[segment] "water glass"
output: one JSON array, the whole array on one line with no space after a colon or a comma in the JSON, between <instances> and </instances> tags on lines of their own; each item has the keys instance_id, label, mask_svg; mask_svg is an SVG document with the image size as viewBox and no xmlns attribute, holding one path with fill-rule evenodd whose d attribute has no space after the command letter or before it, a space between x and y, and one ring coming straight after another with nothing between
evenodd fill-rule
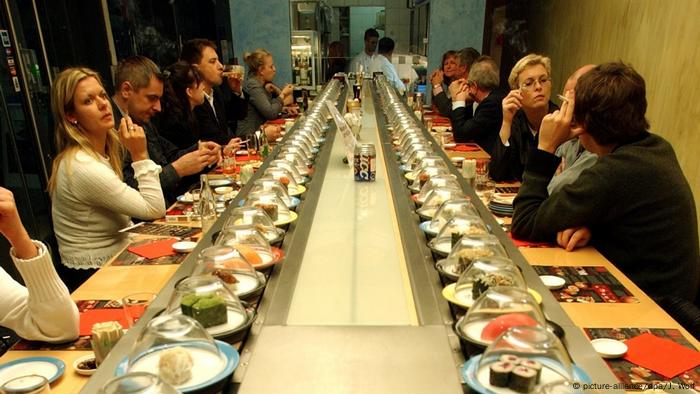
<instances>
[{"instance_id":1,"label":"water glass","mask_svg":"<svg viewBox=\"0 0 700 394\"><path fill-rule=\"evenodd\" d=\"M156 294L148 292L140 292L127 295L127 296L122 299L122 304L124 311L128 328L133 327L138 321L152 301L156 298Z\"/></svg>"},{"instance_id":2,"label":"water glass","mask_svg":"<svg viewBox=\"0 0 700 394\"><path fill-rule=\"evenodd\" d=\"M0 389L0 393L5 394L43 394L51 392L50 386L48 380L43 376L35 374L31 374L13 378L4 383Z\"/></svg>"},{"instance_id":3,"label":"water glass","mask_svg":"<svg viewBox=\"0 0 700 394\"><path fill-rule=\"evenodd\" d=\"M477 195L485 205L489 204L492 198L496 188L496 184L494 181L487 179L477 179L476 186L475 190Z\"/></svg>"}]
</instances>

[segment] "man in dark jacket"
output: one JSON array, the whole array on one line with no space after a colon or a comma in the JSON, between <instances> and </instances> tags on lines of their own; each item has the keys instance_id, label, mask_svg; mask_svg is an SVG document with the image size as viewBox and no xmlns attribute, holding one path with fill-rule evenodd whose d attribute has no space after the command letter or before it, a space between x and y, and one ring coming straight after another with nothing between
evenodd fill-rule
<instances>
[{"instance_id":1,"label":"man in dark jacket","mask_svg":"<svg viewBox=\"0 0 700 394\"><path fill-rule=\"evenodd\" d=\"M182 151L159 134L154 125L150 124L150 119L161 110L160 99L163 93L163 83L158 66L149 59L142 56L135 56L123 60L118 64L115 75L115 93L112 98L115 123L121 122L121 118L128 114L134 122L142 126L146 134L149 158L162 167L160 181L166 203L170 204L193 183L198 181L197 177L207 166L216 162L219 155L219 145L212 142L201 142L201 146L195 145ZM137 185L131 163L131 158L128 152L124 160L123 173L125 182L136 189Z\"/></svg>"},{"instance_id":2,"label":"man in dark jacket","mask_svg":"<svg viewBox=\"0 0 700 394\"><path fill-rule=\"evenodd\" d=\"M574 92L568 91L561 110L545 116L540 127L538 145L531 153L526 165L521 188L515 200L512 233L515 238L536 241L556 241L568 250L590 243L643 290L653 296L673 296L694 302L700 280L700 264L696 210L692 192L670 144L662 138L649 132L645 114L647 105L644 79L633 69L623 63L608 63L597 66L579 78ZM582 172L576 180L549 196L547 186L561 160L553 154L557 147L573 137L578 137L584 148L600 157L595 164Z\"/></svg>"},{"instance_id":3,"label":"man in dark jacket","mask_svg":"<svg viewBox=\"0 0 700 394\"><path fill-rule=\"evenodd\" d=\"M228 145L235 136L238 120L244 119L247 111L247 103L242 96L241 80L233 77L226 77L226 87L221 87L224 81L223 72L223 67L216 52L216 46L212 41L204 39L194 39L184 43L180 58L185 61L196 66L202 77L205 85L205 102L194 108L194 113L197 119L201 139L213 141L222 145Z\"/></svg>"},{"instance_id":4,"label":"man in dark jacket","mask_svg":"<svg viewBox=\"0 0 700 394\"><path fill-rule=\"evenodd\" d=\"M498 91L499 81L498 67L493 59L487 56L481 56L474 62L470 68L468 80L461 80L462 89L452 98L452 124L455 142L475 142L483 149L490 153L496 141L502 121L502 112L501 103L505 94ZM471 106L466 106L474 100L478 105L472 116Z\"/></svg>"}]
</instances>

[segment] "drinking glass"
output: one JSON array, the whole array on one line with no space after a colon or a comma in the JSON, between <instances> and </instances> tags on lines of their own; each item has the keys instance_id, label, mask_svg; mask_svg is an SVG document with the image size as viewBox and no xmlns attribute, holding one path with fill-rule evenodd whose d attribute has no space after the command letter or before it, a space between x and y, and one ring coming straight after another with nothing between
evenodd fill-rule
<instances>
[{"instance_id":1,"label":"drinking glass","mask_svg":"<svg viewBox=\"0 0 700 394\"><path fill-rule=\"evenodd\" d=\"M127 295L127 296L122 299L122 304L124 311L128 328L133 327L145 311L150 304L155 298L156 294L148 292L140 292Z\"/></svg>"},{"instance_id":2,"label":"drinking glass","mask_svg":"<svg viewBox=\"0 0 700 394\"><path fill-rule=\"evenodd\" d=\"M494 181L487 179L478 179L476 185L476 193L484 204L487 205L489 204L492 198L496 188L496 184Z\"/></svg>"},{"instance_id":3,"label":"drinking glass","mask_svg":"<svg viewBox=\"0 0 700 394\"><path fill-rule=\"evenodd\" d=\"M29 375L19 376L5 382L0 389L0 393L5 394L41 394L50 393L51 391L48 380L43 376L35 374L31 374Z\"/></svg>"}]
</instances>

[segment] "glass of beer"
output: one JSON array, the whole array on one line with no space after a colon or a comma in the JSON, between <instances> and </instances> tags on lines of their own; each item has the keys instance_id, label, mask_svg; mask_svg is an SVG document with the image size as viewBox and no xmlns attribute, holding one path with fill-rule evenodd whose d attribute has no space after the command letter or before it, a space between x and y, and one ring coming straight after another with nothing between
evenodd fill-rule
<instances>
[{"instance_id":1,"label":"glass of beer","mask_svg":"<svg viewBox=\"0 0 700 394\"><path fill-rule=\"evenodd\" d=\"M240 65L224 65L223 76L226 78L232 78L236 79L241 80L243 79L244 67Z\"/></svg>"}]
</instances>

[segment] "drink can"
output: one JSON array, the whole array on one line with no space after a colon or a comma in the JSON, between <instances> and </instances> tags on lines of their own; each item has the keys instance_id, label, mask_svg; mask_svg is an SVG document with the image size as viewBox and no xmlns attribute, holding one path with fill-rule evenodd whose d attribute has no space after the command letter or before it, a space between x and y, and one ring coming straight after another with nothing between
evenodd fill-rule
<instances>
[{"instance_id":1,"label":"drink can","mask_svg":"<svg viewBox=\"0 0 700 394\"><path fill-rule=\"evenodd\" d=\"M355 181L374 181L376 177L376 151L373 144L357 144L354 153L354 175Z\"/></svg>"}]
</instances>

